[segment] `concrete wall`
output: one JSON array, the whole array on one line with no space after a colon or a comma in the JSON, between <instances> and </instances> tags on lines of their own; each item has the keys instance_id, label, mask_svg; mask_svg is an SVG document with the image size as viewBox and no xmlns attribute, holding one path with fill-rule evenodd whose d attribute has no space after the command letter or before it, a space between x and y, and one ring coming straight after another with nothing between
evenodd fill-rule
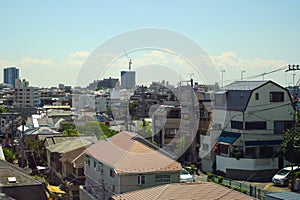
<instances>
[{"instance_id":1,"label":"concrete wall","mask_svg":"<svg viewBox=\"0 0 300 200\"><path fill-rule=\"evenodd\" d=\"M242 158L238 159L230 157L225 157L217 155L216 158L217 165L217 169L226 173L227 168L228 169L232 169L251 170L257 170L278 169L278 159L277 157L273 158L257 159L252 159Z\"/></svg>"}]
</instances>

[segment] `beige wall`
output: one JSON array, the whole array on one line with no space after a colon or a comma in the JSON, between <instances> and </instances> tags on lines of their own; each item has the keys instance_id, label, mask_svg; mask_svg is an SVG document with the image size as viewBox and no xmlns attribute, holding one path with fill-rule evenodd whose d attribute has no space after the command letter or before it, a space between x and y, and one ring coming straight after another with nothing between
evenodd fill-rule
<instances>
[{"instance_id":1,"label":"beige wall","mask_svg":"<svg viewBox=\"0 0 300 200\"><path fill-rule=\"evenodd\" d=\"M122 178L120 180L121 190L117 192L122 193L136 190L150 187L158 185L164 184L166 183L156 182L155 181L155 175L162 174L169 174L170 176L170 182L167 183L176 183L180 182L180 171L175 171L171 172L166 172L158 173L152 172L154 173L138 174L128 174L119 176ZM141 185L138 185L138 175L145 175L145 184Z\"/></svg>"}]
</instances>

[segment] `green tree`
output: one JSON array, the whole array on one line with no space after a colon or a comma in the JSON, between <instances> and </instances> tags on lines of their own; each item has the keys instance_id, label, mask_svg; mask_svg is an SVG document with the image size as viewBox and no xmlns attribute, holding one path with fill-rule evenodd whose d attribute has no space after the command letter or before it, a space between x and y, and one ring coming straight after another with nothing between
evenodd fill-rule
<instances>
[{"instance_id":1,"label":"green tree","mask_svg":"<svg viewBox=\"0 0 300 200\"><path fill-rule=\"evenodd\" d=\"M282 147L282 151L285 158L290 162L298 166L300 165L300 125L298 121L292 128L285 131L283 138Z\"/></svg>"},{"instance_id":2,"label":"green tree","mask_svg":"<svg viewBox=\"0 0 300 200\"><path fill-rule=\"evenodd\" d=\"M11 149L8 148L4 148L2 149L5 157L6 161L12 163L16 160L16 156Z\"/></svg>"},{"instance_id":3,"label":"green tree","mask_svg":"<svg viewBox=\"0 0 300 200\"><path fill-rule=\"evenodd\" d=\"M152 128L149 122L148 122L144 120L139 124L139 128L137 132L139 134L148 140L152 142Z\"/></svg>"},{"instance_id":4,"label":"green tree","mask_svg":"<svg viewBox=\"0 0 300 200\"><path fill-rule=\"evenodd\" d=\"M78 130L74 129L67 129L61 134L64 136L70 136L68 137L78 136L79 135Z\"/></svg>"},{"instance_id":5,"label":"green tree","mask_svg":"<svg viewBox=\"0 0 300 200\"><path fill-rule=\"evenodd\" d=\"M78 126L77 127L78 130L80 134L90 135L92 134L96 135L98 139L105 139L110 137L118 133L118 131L113 130L109 128L110 127L106 125L102 122L92 121L94 122L89 122L84 125Z\"/></svg>"},{"instance_id":6,"label":"green tree","mask_svg":"<svg viewBox=\"0 0 300 200\"><path fill-rule=\"evenodd\" d=\"M76 130L76 125L72 122L62 122L60 125L60 126L59 130L63 132L63 131L70 130Z\"/></svg>"},{"instance_id":7,"label":"green tree","mask_svg":"<svg viewBox=\"0 0 300 200\"><path fill-rule=\"evenodd\" d=\"M0 106L0 113L7 113L7 109L6 109L2 106Z\"/></svg>"}]
</instances>

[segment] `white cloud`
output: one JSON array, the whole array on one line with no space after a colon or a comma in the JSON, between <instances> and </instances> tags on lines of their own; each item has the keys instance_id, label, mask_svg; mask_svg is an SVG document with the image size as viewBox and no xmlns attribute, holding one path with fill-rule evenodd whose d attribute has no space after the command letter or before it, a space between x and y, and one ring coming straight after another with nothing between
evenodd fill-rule
<instances>
[{"instance_id":1,"label":"white cloud","mask_svg":"<svg viewBox=\"0 0 300 200\"><path fill-rule=\"evenodd\" d=\"M84 51L76 51L78 52L74 52L68 55L70 58L83 59L87 58L90 54L90 52Z\"/></svg>"},{"instance_id":2,"label":"white cloud","mask_svg":"<svg viewBox=\"0 0 300 200\"><path fill-rule=\"evenodd\" d=\"M18 61L18 65L26 67L29 67L34 65L35 66L53 66L54 64L54 62L50 59L41 59L29 57L27 57L23 58L19 63Z\"/></svg>"},{"instance_id":3,"label":"white cloud","mask_svg":"<svg viewBox=\"0 0 300 200\"><path fill-rule=\"evenodd\" d=\"M257 57L250 59L246 59L239 57L237 53L233 52L225 52L219 55L211 57L214 62L216 67L219 71L221 70L225 70L224 77L225 83L228 83L234 80L240 80L241 76L241 70L244 70L245 72L243 75L244 78L251 77L265 73L271 72L271 71L282 68L282 67L287 66L287 62L285 60L273 59L265 59ZM272 80L280 84L285 85L287 80L285 80L284 71L283 70L263 76L260 76L255 79L245 79L248 80L262 80L263 78L266 80Z\"/></svg>"}]
</instances>

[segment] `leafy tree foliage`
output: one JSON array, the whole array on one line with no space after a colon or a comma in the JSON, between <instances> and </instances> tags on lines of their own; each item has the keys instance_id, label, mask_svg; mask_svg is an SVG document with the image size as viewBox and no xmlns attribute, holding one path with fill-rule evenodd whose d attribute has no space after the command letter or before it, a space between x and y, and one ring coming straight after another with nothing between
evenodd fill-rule
<instances>
[{"instance_id":1,"label":"leafy tree foliage","mask_svg":"<svg viewBox=\"0 0 300 200\"><path fill-rule=\"evenodd\" d=\"M61 134L64 136L73 137L74 136L78 136L79 134L77 130L75 129L67 129Z\"/></svg>"},{"instance_id":2,"label":"leafy tree foliage","mask_svg":"<svg viewBox=\"0 0 300 200\"><path fill-rule=\"evenodd\" d=\"M287 160L292 163L299 166L300 164L300 124L298 121L294 126L293 128L287 130L284 134L282 146L282 150L283 154L286 159Z\"/></svg>"},{"instance_id":3,"label":"leafy tree foliage","mask_svg":"<svg viewBox=\"0 0 300 200\"><path fill-rule=\"evenodd\" d=\"M152 128L149 122L148 122L144 120L139 124L138 134L142 135L142 136L150 141L152 140Z\"/></svg>"},{"instance_id":4,"label":"leafy tree foliage","mask_svg":"<svg viewBox=\"0 0 300 200\"><path fill-rule=\"evenodd\" d=\"M60 126L59 130L63 132L63 131L70 130L76 130L76 127L74 123L72 122L62 122L60 125Z\"/></svg>"},{"instance_id":5,"label":"leafy tree foliage","mask_svg":"<svg viewBox=\"0 0 300 200\"><path fill-rule=\"evenodd\" d=\"M0 113L7 113L7 109L6 109L1 106L0 107Z\"/></svg>"},{"instance_id":6,"label":"leafy tree foliage","mask_svg":"<svg viewBox=\"0 0 300 200\"><path fill-rule=\"evenodd\" d=\"M7 148L3 148L3 151L6 161L12 163L16 160L16 156L11 149Z\"/></svg>"},{"instance_id":7,"label":"leafy tree foliage","mask_svg":"<svg viewBox=\"0 0 300 200\"><path fill-rule=\"evenodd\" d=\"M95 121L93 122L89 122L85 125L79 126L77 126L77 128L80 134L89 135L93 134L97 136L98 139L105 139L110 137L118 133L119 132L111 129L102 122L99 122Z\"/></svg>"}]
</instances>

